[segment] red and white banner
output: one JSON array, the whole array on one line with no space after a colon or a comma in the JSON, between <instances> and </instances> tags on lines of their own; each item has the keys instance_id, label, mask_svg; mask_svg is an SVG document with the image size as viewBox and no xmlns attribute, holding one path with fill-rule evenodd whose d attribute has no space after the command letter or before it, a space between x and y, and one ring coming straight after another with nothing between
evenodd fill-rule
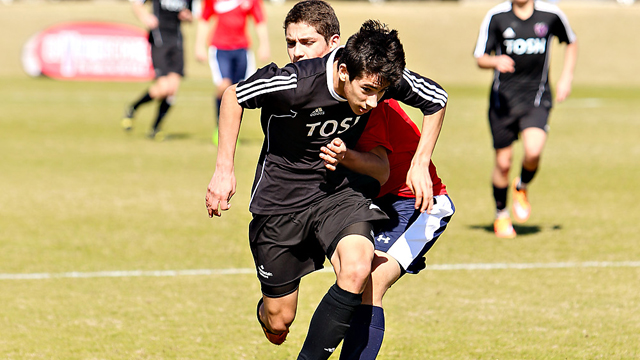
<instances>
[{"instance_id":1,"label":"red and white banner","mask_svg":"<svg viewBox=\"0 0 640 360\"><path fill-rule=\"evenodd\" d=\"M31 76L43 75L57 79L72 80L128 81L144 81L153 79L155 75L151 61L150 48L145 31L134 26L124 24L93 22L74 22L54 25L32 36L24 46L22 56L24 70Z\"/></svg>"}]
</instances>

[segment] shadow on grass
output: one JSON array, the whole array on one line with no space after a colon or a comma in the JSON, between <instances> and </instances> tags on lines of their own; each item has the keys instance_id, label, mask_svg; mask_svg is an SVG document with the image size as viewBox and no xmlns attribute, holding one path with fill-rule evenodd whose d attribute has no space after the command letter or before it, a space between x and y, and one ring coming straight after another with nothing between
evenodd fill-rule
<instances>
[{"instance_id":1,"label":"shadow on grass","mask_svg":"<svg viewBox=\"0 0 640 360\"><path fill-rule=\"evenodd\" d=\"M189 139L193 137L193 135L188 133L167 133L164 139L162 140L166 141L181 140L185 140Z\"/></svg>"},{"instance_id":2,"label":"shadow on grass","mask_svg":"<svg viewBox=\"0 0 640 360\"><path fill-rule=\"evenodd\" d=\"M527 225L513 224L514 229L518 235L530 235L538 233L546 229L553 231L561 230L563 227L559 224L550 225L548 228L537 225ZM493 224L488 224L486 225L470 225L469 228L473 230L484 230L485 232L494 233Z\"/></svg>"}]
</instances>

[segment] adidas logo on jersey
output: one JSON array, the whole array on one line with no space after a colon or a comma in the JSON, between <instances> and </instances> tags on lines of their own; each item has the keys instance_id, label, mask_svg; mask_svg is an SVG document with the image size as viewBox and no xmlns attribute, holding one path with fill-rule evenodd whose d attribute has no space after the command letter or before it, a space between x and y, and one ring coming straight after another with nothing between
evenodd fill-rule
<instances>
[{"instance_id":1,"label":"adidas logo on jersey","mask_svg":"<svg viewBox=\"0 0 640 360\"><path fill-rule=\"evenodd\" d=\"M516 34L514 30L510 27L503 32L503 38L508 39L517 37L516 36Z\"/></svg>"},{"instance_id":2,"label":"adidas logo on jersey","mask_svg":"<svg viewBox=\"0 0 640 360\"><path fill-rule=\"evenodd\" d=\"M317 108L310 114L310 117L322 115L326 114L325 113L321 107Z\"/></svg>"}]
</instances>

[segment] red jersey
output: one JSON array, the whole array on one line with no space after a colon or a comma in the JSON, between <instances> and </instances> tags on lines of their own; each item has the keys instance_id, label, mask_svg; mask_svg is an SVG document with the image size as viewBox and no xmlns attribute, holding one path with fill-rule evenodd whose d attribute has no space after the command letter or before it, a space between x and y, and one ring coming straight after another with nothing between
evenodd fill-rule
<instances>
[{"instance_id":1,"label":"red jersey","mask_svg":"<svg viewBox=\"0 0 640 360\"><path fill-rule=\"evenodd\" d=\"M378 197L391 193L403 197L416 197L406 184L406 176L411 165L411 161L416 151L420 138L420 131L415 124L404 111L396 100L390 99L379 103L377 107L373 109L366 127L356 146L356 150L366 152L377 146L383 146L389 150L388 158L390 167L390 176L386 183L382 186ZM438 176L434 164L430 161L429 171L433 185L433 196L447 194L446 187Z\"/></svg>"},{"instance_id":2,"label":"red jersey","mask_svg":"<svg viewBox=\"0 0 640 360\"><path fill-rule=\"evenodd\" d=\"M207 21L214 15L218 17L216 26L211 41L211 45L221 50L227 50L248 49L250 45L250 41L246 31L246 26L248 15L252 16L256 24L263 23L266 19L263 7L262 0L203 0L201 18Z\"/></svg>"}]
</instances>

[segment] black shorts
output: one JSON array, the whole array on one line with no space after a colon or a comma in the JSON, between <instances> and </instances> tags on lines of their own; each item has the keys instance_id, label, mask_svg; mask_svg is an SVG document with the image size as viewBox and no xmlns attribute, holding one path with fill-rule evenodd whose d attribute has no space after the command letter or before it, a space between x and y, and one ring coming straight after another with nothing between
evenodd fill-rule
<instances>
[{"instance_id":1,"label":"black shorts","mask_svg":"<svg viewBox=\"0 0 640 360\"><path fill-rule=\"evenodd\" d=\"M151 45L151 51L152 61L156 77L165 76L172 72L184 76L184 56L182 43L181 39L175 36L163 36L159 35L159 32L154 30L149 33L149 41Z\"/></svg>"},{"instance_id":2,"label":"black shorts","mask_svg":"<svg viewBox=\"0 0 640 360\"><path fill-rule=\"evenodd\" d=\"M278 215L254 215L249 227L249 238L258 278L264 286L276 287L288 284L297 280L309 273L322 268L326 257L330 258L343 230L353 224L364 222L375 222L388 219L385 213L360 193L347 188L322 200L301 212ZM373 241L373 234L365 235Z\"/></svg>"},{"instance_id":3,"label":"black shorts","mask_svg":"<svg viewBox=\"0 0 640 360\"><path fill-rule=\"evenodd\" d=\"M543 107L532 107L523 111L518 111L504 112L493 107L489 109L489 121L493 138L493 143L494 149L501 149L509 146L518 139L519 133L524 129L533 127L548 131L548 120L550 109Z\"/></svg>"}]
</instances>

